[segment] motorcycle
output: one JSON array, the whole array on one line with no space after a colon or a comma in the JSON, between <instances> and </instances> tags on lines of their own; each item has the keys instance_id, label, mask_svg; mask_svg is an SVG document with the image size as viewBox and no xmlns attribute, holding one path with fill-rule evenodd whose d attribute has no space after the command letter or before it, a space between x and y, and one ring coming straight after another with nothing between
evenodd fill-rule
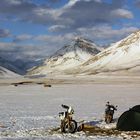
<instances>
[{"instance_id":1,"label":"motorcycle","mask_svg":"<svg viewBox=\"0 0 140 140\"><path fill-rule=\"evenodd\" d=\"M60 124L61 132L66 133L75 133L77 129L77 123L74 119L73 121L72 114L73 116L74 112L73 108L66 105L62 105L64 104L60 105L65 109L67 110L65 112L61 112L59 113L59 117L61 121L61 126Z\"/></svg>"},{"instance_id":2,"label":"motorcycle","mask_svg":"<svg viewBox=\"0 0 140 140\"><path fill-rule=\"evenodd\" d=\"M106 107L107 107L105 111L105 122L108 124L112 122L113 120L113 116L115 111L117 111L117 106L111 105L110 106L109 102L107 102Z\"/></svg>"}]
</instances>

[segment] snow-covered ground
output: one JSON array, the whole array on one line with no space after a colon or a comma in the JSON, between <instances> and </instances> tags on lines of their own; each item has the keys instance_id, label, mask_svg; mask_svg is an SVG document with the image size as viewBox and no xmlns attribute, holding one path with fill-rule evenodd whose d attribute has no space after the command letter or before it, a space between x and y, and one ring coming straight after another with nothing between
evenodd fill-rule
<instances>
[{"instance_id":1,"label":"snow-covered ground","mask_svg":"<svg viewBox=\"0 0 140 140\"><path fill-rule=\"evenodd\" d=\"M42 85L20 85L16 87L12 85L0 85L0 139L28 139L45 140L43 139L52 140L63 140L61 139L69 140L73 139L84 140L122 140L125 136L127 140L131 137L123 133L119 136L103 136L91 135L87 136L84 132L78 132L74 134L61 134L60 131L50 131L53 129L59 127L60 121L58 117L58 113L64 110L61 108L61 104L65 104L73 106L75 112L75 116L74 118L78 121L83 120L92 122L98 126L108 128L115 127L116 122L109 125L106 125L103 120L104 118L104 111L106 102L109 101L114 104L118 106L118 110L114 116L115 120L125 111L134 106L140 103L140 93L139 95L140 88L140 84L132 82L134 83L119 83L113 84L106 83L74 84L70 84L52 85L52 87L45 87ZM140 139L140 137L136 139Z\"/></svg>"}]
</instances>

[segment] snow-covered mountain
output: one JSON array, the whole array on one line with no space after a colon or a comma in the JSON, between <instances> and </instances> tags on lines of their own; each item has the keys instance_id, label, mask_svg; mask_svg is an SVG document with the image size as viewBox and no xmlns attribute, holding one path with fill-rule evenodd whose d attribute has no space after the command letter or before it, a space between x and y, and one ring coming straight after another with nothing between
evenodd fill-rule
<instances>
[{"instance_id":1,"label":"snow-covered mountain","mask_svg":"<svg viewBox=\"0 0 140 140\"><path fill-rule=\"evenodd\" d=\"M99 47L92 42L88 40L81 38L77 37L70 45L65 46L59 50L49 58L45 60L45 61L41 66L35 67L29 71L29 74L42 74L42 75L55 72L62 73L66 70L68 69L72 69L80 65L89 59L93 56L97 54L101 51Z\"/></svg>"},{"instance_id":2,"label":"snow-covered mountain","mask_svg":"<svg viewBox=\"0 0 140 140\"><path fill-rule=\"evenodd\" d=\"M0 57L0 78L9 77L15 77L19 76L19 73L23 73L22 70L21 70L17 67L15 67L17 66L13 64L15 63L10 62L10 61L5 59L2 57Z\"/></svg>"},{"instance_id":3,"label":"snow-covered mountain","mask_svg":"<svg viewBox=\"0 0 140 140\"><path fill-rule=\"evenodd\" d=\"M104 73L109 72L109 73L134 74L140 74L140 31L136 31L138 32L133 33L127 37L115 43L114 43L109 47L100 52L99 48L94 44L80 38L76 39L76 41L70 45L66 46L59 50L52 56L48 59L46 60L42 66L36 67L32 70L29 72L32 74L43 74L61 72L61 74L68 74L73 75L78 74L87 75Z\"/></svg>"},{"instance_id":4,"label":"snow-covered mountain","mask_svg":"<svg viewBox=\"0 0 140 140\"><path fill-rule=\"evenodd\" d=\"M1 66L0 67L0 78L14 77L20 76L19 75Z\"/></svg>"},{"instance_id":5,"label":"snow-covered mountain","mask_svg":"<svg viewBox=\"0 0 140 140\"><path fill-rule=\"evenodd\" d=\"M91 58L86 62L82 64L79 68L75 70L75 73L91 74L95 74L103 72L128 72L139 73L140 71L140 31L136 31L138 32L133 33L124 39L116 43L112 44L112 46L111 46L95 56L94 56Z\"/></svg>"},{"instance_id":6,"label":"snow-covered mountain","mask_svg":"<svg viewBox=\"0 0 140 140\"><path fill-rule=\"evenodd\" d=\"M13 62L2 57L0 57L0 66L1 66L7 69L16 73L23 74L24 74L24 70L19 68L18 66L23 64L22 63L17 61L15 61ZM9 59L9 58L8 57L8 59Z\"/></svg>"},{"instance_id":7,"label":"snow-covered mountain","mask_svg":"<svg viewBox=\"0 0 140 140\"><path fill-rule=\"evenodd\" d=\"M24 75L28 69L34 67L34 66L42 64L42 63L45 59L42 58L34 60L27 60L23 58L24 59L15 59L15 60L10 58L10 56L2 55L0 53L0 66L1 66L9 70L19 74L22 75Z\"/></svg>"}]
</instances>

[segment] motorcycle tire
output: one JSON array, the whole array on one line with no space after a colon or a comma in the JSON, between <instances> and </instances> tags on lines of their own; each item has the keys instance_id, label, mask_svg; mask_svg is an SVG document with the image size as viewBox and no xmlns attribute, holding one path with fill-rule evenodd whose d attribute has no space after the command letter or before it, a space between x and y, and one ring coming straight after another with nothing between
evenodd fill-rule
<instances>
[{"instance_id":1,"label":"motorcycle tire","mask_svg":"<svg viewBox=\"0 0 140 140\"><path fill-rule=\"evenodd\" d=\"M75 120L71 120L68 125L68 122L65 122L63 130L63 132L68 133L75 133L77 129L77 122Z\"/></svg>"},{"instance_id":2,"label":"motorcycle tire","mask_svg":"<svg viewBox=\"0 0 140 140\"><path fill-rule=\"evenodd\" d=\"M107 115L105 119L105 122L108 124L112 122L112 116L111 115Z\"/></svg>"}]
</instances>

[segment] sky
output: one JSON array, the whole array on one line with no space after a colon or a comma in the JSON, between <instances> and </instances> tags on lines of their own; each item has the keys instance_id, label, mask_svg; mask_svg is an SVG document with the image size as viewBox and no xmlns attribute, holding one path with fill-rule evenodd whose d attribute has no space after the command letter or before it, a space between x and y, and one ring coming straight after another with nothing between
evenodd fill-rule
<instances>
[{"instance_id":1,"label":"sky","mask_svg":"<svg viewBox=\"0 0 140 140\"><path fill-rule=\"evenodd\" d=\"M95 43L101 46L107 46L107 45L115 42L140 29L140 0L1 0L0 3L0 56L9 57L13 60L19 59L30 60L36 60L48 56L65 45L68 44L77 37L82 37L91 40Z\"/></svg>"}]
</instances>

